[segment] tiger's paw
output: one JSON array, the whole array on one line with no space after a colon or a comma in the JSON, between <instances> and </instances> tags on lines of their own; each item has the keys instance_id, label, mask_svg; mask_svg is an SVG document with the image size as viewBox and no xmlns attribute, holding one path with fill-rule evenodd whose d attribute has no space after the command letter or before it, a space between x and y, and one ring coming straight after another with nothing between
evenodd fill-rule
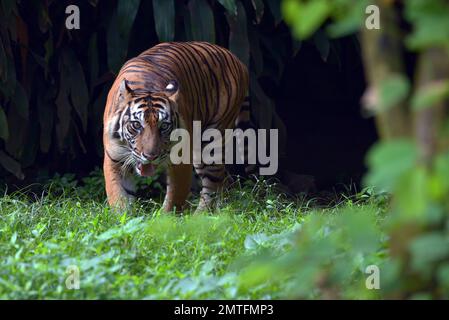
<instances>
[{"instance_id":1,"label":"tiger's paw","mask_svg":"<svg viewBox=\"0 0 449 320\"><path fill-rule=\"evenodd\" d=\"M198 205L194 213L194 214L207 213L213 213L217 208L217 203L215 198L209 194L201 194L201 197Z\"/></svg>"}]
</instances>

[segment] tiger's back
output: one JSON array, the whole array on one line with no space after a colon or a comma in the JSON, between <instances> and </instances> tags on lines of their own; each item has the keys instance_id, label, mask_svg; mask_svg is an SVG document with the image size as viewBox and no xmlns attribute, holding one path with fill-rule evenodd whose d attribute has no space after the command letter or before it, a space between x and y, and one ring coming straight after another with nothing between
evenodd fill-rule
<instances>
[{"instance_id":1,"label":"tiger's back","mask_svg":"<svg viewBox=\"0 0 449 320\"><path fill-rule=\"evenodd\" d=\"M167 84L174 78L178 81L180 90L179 111L189 129L193 121L201 121L204 128L209 126L219 129L232 128L239 111L239 107L243 102L248 90L249 82L247 67L225 48L205 42L168 42L159 44L145 51L138 56L128 61L122 68L111 90L113 101L121 80L125 78L136 93L158 92L163 91Z\"/></svg>"}]
</instances>

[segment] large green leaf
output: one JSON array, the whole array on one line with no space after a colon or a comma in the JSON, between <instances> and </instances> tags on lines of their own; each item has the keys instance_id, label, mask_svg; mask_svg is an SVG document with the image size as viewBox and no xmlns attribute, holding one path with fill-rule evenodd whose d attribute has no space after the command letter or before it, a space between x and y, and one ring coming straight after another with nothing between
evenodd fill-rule
<instances>
[{"instance_id":1,"label":"large green leaf","mask_svg":"<svg viewBox=\"0 0 449 320\"><path fill-rule=\"evenodd\" d=\"M272 100L265 94L256 77L253 71L250 76L251 107L256 123L258 128L265 129L271 129L273 120L274 104Z\"/></svg>"},{"instance_id":2,"label":"large green leaf","mask_svg":"<svg viewBox=\"0 0 449 320\"><path fill-rule=\"evenodd\" d=\"M391 191L398 182L400 177L414 166L417 159L418 153L415 145L413 141L405 140L393 140L395 141L384 142L376 144L367 154L367 163L370 170L369 174L365 177L365 184L368 186L374 186L384 190Z\"/></svg>"},{"instance_id":3,"label":"large green leaf","mask_svg":"<svg viewBox=\"0 0 449 320\"><path fill-rule=\"evenodd\" d=\"M253 24L249 24L251 25L248 25L248 37L250 48L250 53L252 60L252 66L256 76L260 76L262 74L264 65L263 56L262 51L260 45L259 36L256 28Z\"/></svg>"},{"instance_id":4,"label":"large green leaf","mask_svg":"<svg viewBox=\"0 0 449 320\"><path fill-rule=\"evenodd\" d=\"M327 61L329 55L330 49L330 42L326 35L324 31L320 30L318 30L315 34L313 38L316 47L319 52L321 57L323 61Z\"/></svg>"},{"instance_id":5,"label":"large green leaf","mask_svg":"<svg viewBox=\"0 0 449 320\"><path fill-rule=\"evenodd\" d=\"M286 22L292 26L293 35L301 39L307 38L317 30L328 17L330 10L327 0L318 0L307 2L300 2L293 0L290 0L282 2L282 13Z\"/></svg>"},{"instance_id":6,"label":"large green leaf","mask_svg":"<svg viewBox=\"0 0 449 320\"><path fill-rule=\"evenodd\" d=\"M22 173L20 164L14 159L8 155L4 152L0 150L0 165L4 167L6 170L15 175L18 179L23 179L24 177L23 173Z\"/></svg>"},{"instance_id":7,"label":"large green leaf","mask_svg":"<svg viewBox=\"0 0 449 320\"><path fill-rule=\"evenodd\" d=\"M218 0L219 3L224 6L229 13L233 15L236 15L237 13L237 8L236 1L234 0Z\"/></svg>"},{"instance_id":8,"label":"large green leaf","mask_svg":"<svg viewBox=\"0 0 449 320\"><path fill-rule=\"evenodd\" d=\"M411 257L411 265L414 270L422 272L425 271L430 272L431 265L429 264L436 263L443 260L449 256L449 240L447 235L441 233L435 232L431 232L433 233L423 235L418 238L414 239L410 245Z\"/></svg>"},{"instance_id":9,"label":"large green leaf","mask_svg":"<svg viewBox=\"0 0 449 320\"><path fill-rule=\"evenodd\" d=\"M39 120L40 128L40 148L43 153L47 153L50 148L55 116L54 113L54 103L52 100L53 93L51 92L53 88L48 88L46 94L40 94L37 98L37 108ZM40 90L44 91L45 89L41 86Z\"/></svg>"},{"instance_id":10,"label":"large green leaf","mask_svg":"<svg viewBox=\"0 0 449 320\"><path fill-rule=\"evenodd\" d=\"M342 0L344 1L336 1L332 3L333 5L331 13L334 21L327 27L327 31L330 36L334 38L346 36L354 33L358 31L364 24L366 17L365 10L370 3L370 1L366 0L348 1Z\"/></svg>"},{"instance_id":11,"label":"large green leaf","mask_svg":"<svg viewBox=\"0 0 449 320\"><path fill-rule=\"evenodd\" d=\"M16 3L18 1L14 0L2 0L1 2L1 6L4 11L5 15L8 15L6 16L13 14L14 9L15 11Z\"/></svg>"},{"instance_id":12,"label":"large green leaf","mask_svg":"<svg viewBox=\"0 0 449 320\"><path fill-rule=\"evenodd\" d=\"M249 66L249 60L250 50L248 38L247 25L246 13L243 5L240 1L237 6L237 15L228 14L227 18L230 29L229 48L248 68Z\"/></svg>"},{"instance_id":13,"label":"large green leaf","mask_svg":"<svg viewBox=\"0 0 449 320\"><path fill-rule=\"evenodd\" d=\"M107 38L107 42L108 64L111 71L117 72L125 61L128 49L129 35L137 13L140 4L140 0L119 0L116 11L115 10L110 20Z\"/></svg>"},{"instance_id":14,"label":"large green leaf","mask_svg":"<svg viewBox=\"0 0 449 320\"><path fill-rule=\"evenodd\" d=\"M4 141L8 140L9 135L9 131L7 119L4 111L0 105L0 139L1 137Z\"/></svg>"},{"instance_id":15,"label":"large green leaf","mask_svg":"<svg viewBox=\"0 0 449 320\"><path fill-rule=\"evenodd\" d=\"M264 12L264 8L265 9L263 0L251 0L252 4L256 14L256 22L259 23L261 22Z\"/></svg>"},{"instance_id":16,"label":"large green leaf","mask_svg":"<svg viewBox=\"0 0 449 320\"><path fill-rule=\"evenodd\" d=\"M28 119L29 111L29 103L27 94L24 89L19 82L18 83L17 81L13 99L14 105L18 114L25 119Z\"/></svg>"},{"instance_id":17,"label":"large green leaf","mask_svg":"<svg viewBox=\"0 0 449 320\"><path fill-rule=\"evenodd\" d=\"M175 33L175 0L153 0L153 9L155 24L155 28L160 42L173 41Z\"/></svg>"},{"instance_id":18,"label":"large green leaf","mask_svg":"<svg viewBox=\"0 0 449 320\"><path fill-rule=\"evenodd\" d=\"M391 75L380 84L378 95L379 93L379 111L383 111L395 106L406 98L408 94L410 89L410 85L409 81L405 76L398 74Z\"/></svg>"},{"instance_id":19,"label":"large green leaf","mask_svg":"<svg viewBox=\"0 0 449 320\"><path fill-rule=\"evenodd\" d=\"M279 0L266 0L272 14L275 20L275 25L279 24L282 20L281 8L281 4Z\"/></svg>"},{"instance_id":20,"label":"large green leaf","mask_svg":"<svg viewBox=\"0 0 449 320\"><path fill-rule=\"evenodd\" d=\"M190 15L190 20L191 32L193 40L200 41L204 41L212 43L215 43L215 25L213 12L209 4L206 0L189 0L188 7Z\"/></svg>"},{"instance_id":21,"label":"large green leaf","mask_svg":"<svg viewBox=\"0 0 449 320\"><path fill-rule=\"evenodd\" d=\"M1 37L0 38L0 80L2 81L6 81L7 75L7 59L6 54Z\"/></svg>"},{"instance_id":22,"label":"large green leaf","mask_svg":"<svg viewBox=\"0 0 449 320\"><path fill-rule=\"evenodd\" d=\"M412 98L412 108L415 110L421 110L430 107L432 107L448 98L449 96L449 80L444 81L436 81L429 83L425 86L421 87L417 90Z\"/></svg>"},{"instance_id":23,"label":"large green leaf","mask_svg":"<svg viewBox=\"0 0 449 320\"><path fill-rule=\"evenodd\" d=\"M74 108L81 120L82 126L85 132L87 128L88 112L89 95L86 83L86 79L82 68L76 57L72 51L68 51L65 57L66 65L69 71L69 77L70 97Z\"/></svg>"},{"instance_id":24,"label":"large green leaf","mask_svg":"<svg viewBox=\"0 0 449 320\"><path fill-rule=\"evenodd\" d=\"M418 50L430 47L439 46L444 47L449 45L449 5L447 1L433 0L410 0L406 2L405 9L405 15L407 19L413 26L413 31L407 36L406 41L407 46L412 49Z\"/></svg>"},{"instance_id":25,"label":"large green leaf","mask_svg":"<svg viewBox=\"0 0 449 320\"><path fill-rule=\"evenodd\" d=\"M61 56L59 66L60 70L60 74L59 91L57 97L55 101L57 106L57 113L58 121L56 126L57 130L57 135L60 149L62 149L64 140L66 137L69 130L71 115L71 107L69 99L70 89L70 75L67 67L64 63L63 57Z\"/></svg>"},{"instance_id":26,"label":"large green leaf","mask_svg":"<svg viewBox=\"0 0 449 320\"><path fill-rule=\"evenodd\" d=\"M6 81L1 83L0 87L0 91L4 96L6 98L11 98L14 94L15 89L16 85L16 75L15 64L14 59L8 56L7 57L6 68L7 68L5 72L6 76Z\"/></svg>"},{"instance_id":27,"label":"large green leaf","mask_svg":"<svg viewBox=\"0 0 449 320\"><path fill-rule=\"evenodd\" d=\"M429 186L429 176L426 168L418 165L413 168L406 171L398 177L394 191L396 202L398 209L396 217L403 221L412 221L415 223L426 222L427 218L428 218L426 209L430 199L429 195L430 191Z\"/></svg>"},{"instance_id":28,"label":"large green leaf","mask_svg":"<svg viewBox=\"0 0 449 320\"><path fill-rule=\"evenodd\" d=\"M5 144L5 148L8 153L13 157L17 159L21 158L23 150L27 147L24 143L24 139L26 135L28 128L28 120L23 118L19 113L16 108L10 106L7 116L10 135L8 140Z\"/></svg>"},{"instance_id":29,"label":"large green leaf","mask_svg":"<svg viewBox=\"0 0 449 320\"><path fill-rule=\"evenodd\" d=\"M279 84L285 67L285 63L284 59L282 55L283 49L284 44L280 38L270 37L266 35L260 35L259 39L262 46L269 54L270 58L276 62L274 63L266 65L271 67L270 73L274 76L272 78Z\"/></svg>"},{"instance_id":30,"label":"large green leaf","mask_svg":"<svg viewBox=\"0 0 449 320\"><path fill-rule=\"evenodd\" d=\"M23 140L26 147L23 149L20 160L21 167L24 168L31 166L35 161L39 148L39 144L36 138L39 134L39 123L36 121L30 121L27 126L27 131L26 135Z\"/></svg>"},{"instance_id":31,"label":"large green leaf","mask_svg":"<svg viewBox=\"0 0 449 320\"><path fill-rule=\"evenodd\" d=\"M95 34L91 36L91 38L89 42L88 55L89 77L89 82L91 90L93 89L96 80L97 80L99 72L99 63L98 50L97 39L97 35L95 32Z\"/></svg>"}]
</instances>

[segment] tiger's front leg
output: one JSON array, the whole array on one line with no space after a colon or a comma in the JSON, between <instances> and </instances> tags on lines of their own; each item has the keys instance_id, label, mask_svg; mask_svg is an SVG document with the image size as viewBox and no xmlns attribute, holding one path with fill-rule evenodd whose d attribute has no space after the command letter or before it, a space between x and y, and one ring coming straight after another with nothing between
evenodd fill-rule
<instances>
[{"instance_id":1,"label":"tiger's front leg","mask_svg":"<svg viewBox=\"0 0 449 320\"><path fill-rule=\"evenodd\" d=\"M186 200L190 192L192 176L192 164L179 164L177 165L170 165L167 170L167 190L163 206L163 210L169 212L175 209L178 211L184 210L186 204Z\"/></svg>"},{"instance_id":2,"label":"tiger's front leg","mask_svg":"<svg viewBox=\"0 0 449 320\"><path fill-rule=\"evenodd\" d=\"M129 176L123 176L121 172L121 167L120 163L113 161L105 151L103 167L105 180L105 184L108 202L111 206L120 208L124 208L134 197L135 187L132 180Z\"/></svg>"},{"instance_id":3,"label":"tiger's front leg","mask_svg":"<svg viewBox=\"0 0 449 320\"><path fill-rule=\"evenodd\" d=\"M200 196L200 201L198 206L196 210L197 213L205 211L213 210L215 206L216 202L216 197L224 188L227 176L226 170L224 164L195 164L194 166L196 172L200 178L202 183L202 190Z\"/></svg>"}]
</instances>

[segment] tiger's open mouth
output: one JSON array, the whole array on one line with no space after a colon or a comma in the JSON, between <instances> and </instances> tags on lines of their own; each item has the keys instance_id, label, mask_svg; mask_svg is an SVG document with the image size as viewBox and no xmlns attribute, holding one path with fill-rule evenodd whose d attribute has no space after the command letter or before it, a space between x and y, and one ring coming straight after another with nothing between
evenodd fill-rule
<instances>
[{"instance_id":1,"label":"tiger's open mouth","mask_svg":"<svg viewBox=\"0 0 449 320\"><path fill-rule=\"evenodd\" d=\"M148 177L153 175L155 171L155 167L156 168L154 164L150 163L142 164L144 163L138 163L136 166L136 170L137 174L144 177Z\"/></svg>"}]
</instances>

